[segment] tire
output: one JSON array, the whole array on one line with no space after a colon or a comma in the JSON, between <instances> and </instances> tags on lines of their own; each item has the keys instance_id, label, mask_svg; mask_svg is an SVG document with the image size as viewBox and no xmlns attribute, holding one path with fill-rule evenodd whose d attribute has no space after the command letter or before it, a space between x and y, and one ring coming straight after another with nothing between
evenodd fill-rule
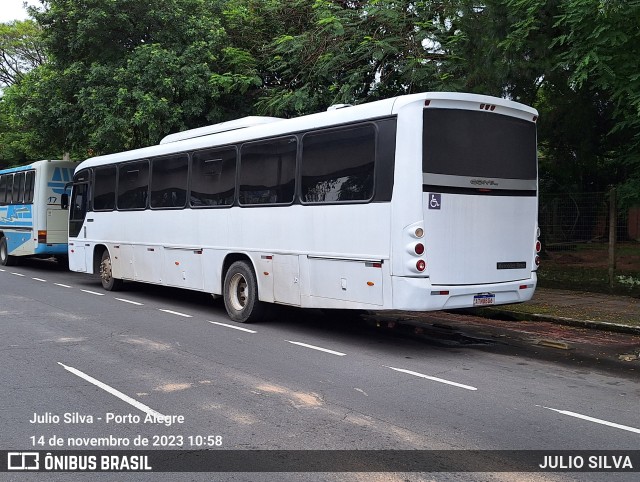
<instances>
[{"instance_id":1,"label":"tire","mask_svg":"<svg viewBox=\"0 0 640 482\"><path fill-rule=\"evenodd\" d=\"M108 291L117 291L121 289L123 284L123 280L114 278L112 272L112 265L110 257L108 250L105 249L102 256L100 266L100 271L99 273L103 288Z\"/></svg>"},{"instance_id":2,"label":"tire","mask_svg":"<svg viewBox=\"0 0 640 482\"><path fill-rule=\"evenodd\" d=\"M8 247L6 237L3 236L0 240L0 264L4 266L12 266L17 264L15 257L9 255Z\"/></svg>"},{"instance_id":3,"label":"tire","mask_svg":"<svg viewBox=\"0 0 640 482\"><path fill-rule=\"evenodd\" d=\"M225 275L223 292L224 296L224 304L229 317L234 321L244 323L259 321L264 318L266 310L265 303L258 300L258 290L256 276L251 266L246 261L237 261L232 264Z\"/></svg>"}]
</instances>

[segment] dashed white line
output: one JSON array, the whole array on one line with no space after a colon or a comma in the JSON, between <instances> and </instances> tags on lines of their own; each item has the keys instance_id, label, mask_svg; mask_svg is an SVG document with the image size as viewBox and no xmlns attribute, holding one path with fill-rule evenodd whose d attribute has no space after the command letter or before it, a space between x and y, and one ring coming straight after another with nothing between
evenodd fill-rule
<instances>
[{"instance_id":1,"label":"dashed white line","mask_svg":"<svg viewBox=\"0 0 640 482\"><path fill-rule=\"evenodd\" d=\"M409 370L391 367L389 365L387 368L400 372L412 375L417 377L424 378L429 380L462 388L467 390L474 391L479 390L475 387L471 386L462 384L448 380L440 378L427 375Z\"/></svg>"},{"instance_id":2,"label":"dashed white line","mask_svg":"<svg viewBox=\"0 0 640 482\"><path fill-rule=\"evenodd\" d=\"M285 340L286 341L292 344L316 350L332 354L339 356L346 356L346 354L344 353L328 349L312 345L300 342Z\"/></svg>"},{"instance_id":3,"label":"dashed white line","mask_svg":"<svg viewBox=\"0 0 640 482\"><path fill-rule=\"evenodd\" d=\"M35 277L31 279L41 282L46 282L48 281L40 278L35 278Z\"/></svg>"},{"instance_id":4,"label":"dashed white line","mask_svg":"<svg viewBox=\"0 0 640 482\"><path fill-rule=\"evenodd\" d=\"M542 408L556 412L565 415L596 423L628 431L635 433L640 433L640 429L611 422L569 411L556 409L548 407L541 406Z\"/></svg>"},{"instance_id":5,"label":"dashed white line","mask_svg":"<svg viewBox=\"0 0 640 482\"><path fill-rule=\"evenodd\" d=\"M4 272L7 270L1 269L0 268L0 272Z\"/></svg>"},{"instance_id":6,"label":"dashed white line","mask_svg":"<svg viewBox=\"0 0 640 482\"><path fill-rule=\"evenodd\" d=\"M159 311L162 311L167 313L172 314L183 317L190 318L193 316L191 315L190 315L174 311L165 309L159 309Z\"/></svg>"},{"instance_id":7,"label":"dashed white line","mask_svg":"<svg viewBox=\"0 0 640 482\"><path fill-rule=\"evenodd\" d=\"M164 415L152 409L146 405L128 396L114 388L94 378L75 368L66 365L58 361L58 364L71 373L104 390L138 409L156 418L160 417L164 419Z\"/></svg>"},{"instance_id":8,"label":"dashed white line","mask_svg":"<svg viewBox=\"0 0 640 482\"><path fill-rule=\"evenodd\" d=\"M255 334L258 331L248 329L246 328L235 326L228 324L217 322L207 320L208 322L209 323L234 329L237 330Z\"/></svg>"},{"instance_id":9,"label":"dashed white line","mask_svg":"<svg viewBox=\"0 0 640 482\"><path fill-rule=\"evenodd\" d=\"M143 303L141 303L125 299L119 298L115 298L116 300L127 303L139 306L143 306Z\"/></svg>"},{"instance_id":10,"label":"dashed white line","mask_svg":"<svg viewBox=\"0 0 640 482\"><path fill-rule=\"evenodd\" d=\"M65 284L59 283L53 283L57 286L68 288L73 288L70 286Z\"/></svg>"},{"instance_id":11,"label":"dashed white line","mask_svg":"<svg viewBox=\"0 0 640 482\"><path fill-rule=\"evenodd\" d=\"M95 291L81 289L81 291L86 293L91 294L98 296L102 296L106 295L104 293L94 292Z\"/></svg>"},{"instance_id":12,"label":"dashed white line","mask_svg":"<svg viewBox=\"0 0 640 482\"><path fill-rule=\"evenodd\" d=\"M10 273L13 275L22 277L26 276L24 274L13 272Z\"/></svg>"}]
</instances>

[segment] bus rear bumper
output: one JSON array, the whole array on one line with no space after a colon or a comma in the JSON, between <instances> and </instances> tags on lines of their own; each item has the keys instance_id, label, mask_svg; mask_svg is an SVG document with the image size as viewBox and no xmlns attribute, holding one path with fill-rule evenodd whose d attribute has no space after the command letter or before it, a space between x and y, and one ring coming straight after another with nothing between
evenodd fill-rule
<instances>
[{"instance_id":1,"label":"bus rear bumper","mask_svg":"<svg viewBox=\"0 0 640 482\"><path fill-rule=\"evenodd\" d=\"M530 279L491 284L454 286L432 285L428 278L416 278L392 276L393 303L392 309L410 311L429 311L449 309L465 308L525 302L532 298L537 284L537 278L536 273L532 271Z\"/></svg>"}]
</instances>

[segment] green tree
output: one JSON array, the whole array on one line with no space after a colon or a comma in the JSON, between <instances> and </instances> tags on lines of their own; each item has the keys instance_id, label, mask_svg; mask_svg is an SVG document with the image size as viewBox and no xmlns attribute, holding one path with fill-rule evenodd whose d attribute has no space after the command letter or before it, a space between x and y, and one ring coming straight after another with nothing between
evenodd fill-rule
<instances>
[{"instance_id":1,"label":"green tree","mask_svg":"<svg viewBox=\"0 0 640 482\"><path fill-rule=\"evenodd\" d=\"M47 10L30 12L41 26L51 62L45 68L26 79L23 87L14 91L10 101L19 109L18 124L25 128L38 128L39 145L50 145L85 158L88 152L105 153L154 144L166 133L237 117L251 110L251 96L246 92L259 88L260 82L253 57L246 51L230 44L220 22L222 0L149 0L145 2L130 0L47 0Z\"/></svg>"},{"instance_id":2,"label":"green tree","mask_svg":"<svg viewBox=\"0 0 640 482\"><path fill-rule=\"evenodd\" d=\"M640 13L640 0L617 0L601 1L565 0L558 22L565 32L556 41L565 50L562 59L572 71L571 82L579 87L586 87L597 97L606 96L612 104L612 116L614 124L607 136L616 141L607 154L608 166L614 166L619 174L618 181L623 181L623 198L628 204L640 202Z\"/></svg>"},{"instance_id":3,"label":"green tree","mask_svg":"<svg viewBox=\"0 0 640 482\"><path fill-rule=\"evenodd\" d=\"M41 31L38 25L32 20L26 20L0 24L0 88L12 85L20 80L25 73L44 63L46 58L41 38Z\"/></svg>"}]
</instances>

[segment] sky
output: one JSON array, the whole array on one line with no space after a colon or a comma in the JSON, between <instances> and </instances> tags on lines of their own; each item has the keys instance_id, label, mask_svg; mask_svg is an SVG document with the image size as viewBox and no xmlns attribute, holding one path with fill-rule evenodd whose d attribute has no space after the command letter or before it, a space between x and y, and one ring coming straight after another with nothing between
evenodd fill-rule
<instances>
[{"instance_id":1,"label":"sky","mask_svg":"<svg viewBox=\"0 0 640 482\"><path fill-rule=\"evenodd\" d=\"M0 0L0 23L6 23L15 20L23 20L28 18L27 12L23 7L23 3L26 1L29 5L40 6L40 3L36 0Z\"/></svg>"}]
</instances>

